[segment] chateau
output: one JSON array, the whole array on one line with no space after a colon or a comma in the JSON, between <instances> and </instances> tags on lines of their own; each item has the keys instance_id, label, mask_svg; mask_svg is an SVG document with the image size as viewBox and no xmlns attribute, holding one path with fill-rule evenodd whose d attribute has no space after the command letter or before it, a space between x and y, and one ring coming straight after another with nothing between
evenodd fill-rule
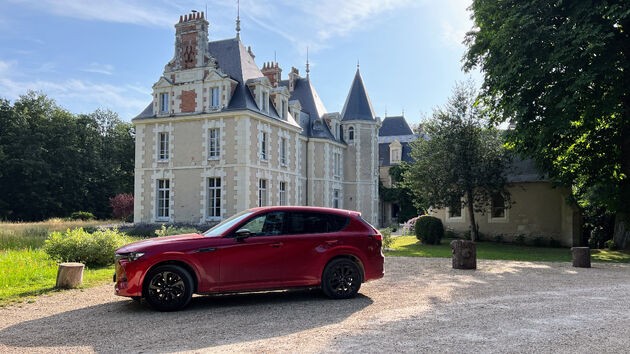
<instances>
[{"instance_id":1,"label":"chateau","mask_svg":"<svg viewBox=\"0 0 630 354\"><path fill-rule=\"evenodd\" d=\"M251 48L246 48L240 40L238 21L236 38L208 42L208 24L203 12L194 12L181 18L176 25L175 56L165 67L162 75L153 86L153 100L144 111L132 120L136 127L134 223L170 222L215 223L248 208L275 205L312 205L358 210L366 221L377 225L379 218L378 182L379 165L378 134L381 123L375 115L358 67L341 113L327 111L310 80L308 62L305 78L293 67L285 79L277 62L266 63L260 68L255 62Z\"/></svg>"}]
</instances>

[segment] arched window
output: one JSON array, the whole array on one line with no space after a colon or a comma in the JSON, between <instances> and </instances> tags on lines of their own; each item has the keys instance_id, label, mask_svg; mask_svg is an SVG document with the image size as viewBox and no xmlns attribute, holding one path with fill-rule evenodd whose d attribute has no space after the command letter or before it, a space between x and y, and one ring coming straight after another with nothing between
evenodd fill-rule
<instances>
[{"instance_id":1,"label":"arched window","mask_svg":"<svg viewBox=\"0 0 630 354\"><path fill-rule=\"evenodd\" d=\"M351 127L349 127L348 132L348 140L349 142L353 142L354 140L354 129L351 125Z\"/></svg>"}]
</instances>

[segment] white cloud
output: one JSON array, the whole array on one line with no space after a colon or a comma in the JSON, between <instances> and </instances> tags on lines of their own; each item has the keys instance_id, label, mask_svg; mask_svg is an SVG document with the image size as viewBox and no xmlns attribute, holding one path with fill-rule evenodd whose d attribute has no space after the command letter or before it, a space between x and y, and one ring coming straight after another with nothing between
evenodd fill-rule
<instances>
[{"instance_id":1,"label":"white cloud","mask_svg":"<svg viewBox=\"0 0 630 354\"><path fill-rule=\"evenodd\" d=\"M5 76L11 73L11 72L17 65L17 61L13 60L8 61L4 61L0 60L0 76Z\"/></svg>"},{"instance_id":2,"label":"white cloud","mask_svg":"<svg viewBox=\"0 0 630 354\"><path fill-rule=\"evenodd\" d=\"M471 6L471 0L445 0L442 4L442 8L444 12L439 14L439 17L442 18L441 25L441 36L445 45L449 46L462 47L464 46L463 42L465 38L465 34L472 28L473 24L472 20L470 18L470 13L467 9Z\"/></svg>"},{"instance_id":3,"label":"white cloud","mask_svg":"<svg viewBox=\"0 0 630 354\"><path fill-rule=\"evenodd\" d=\"M92 62L89 66L81 69L79 70L86 72L98 73L106 75L112 75L114 69L113 65L109 64L101 64L96 62Z\"/></svg>"}]
</instances>

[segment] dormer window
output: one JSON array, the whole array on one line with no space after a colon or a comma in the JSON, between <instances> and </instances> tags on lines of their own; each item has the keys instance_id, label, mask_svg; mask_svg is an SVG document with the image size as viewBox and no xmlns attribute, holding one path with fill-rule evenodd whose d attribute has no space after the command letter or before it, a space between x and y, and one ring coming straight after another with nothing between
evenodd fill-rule
<instances>
[{"instance_id":1,"label":"dormer window","mask_svg":"<svg viewBox=\"0 0 630 354\"><path fill-rule=\"evenodd\" d=\"M269 100L269 96L268 92L264 91L263 90L262 97L262 104L261 106L263 111L267 113L269 112L269 106L268 108Z\"/></svg>"},{"instance_id":2,"label":"dormer window","mask_svg":"<svg viewBox=\"0 0 630 354\"><path fill-rule=\"evenodd\" d=\"M169 96L168 93L161 93L159 96L160 100L159 105L161 114L162 113L167 113L168 111L169 104L168 100Z\"/></svg>"},{"instance_id":3,"label":"dormer window","mask_svg":"<svg viewBox=\"0 0 630 354\"><path fill-rule=\"evenodd\" d=\"M394 140L393 142L389 144L390 154L390 162L393 164L397 164L401 162L402 148L402 146L398 140Z\"/></svg>"},{"instance_id":4,"label":"dormer window","mask_svg":"<svg viewBox=\"0 0 630 354\"><path fill-rule=\"evenodd\" d=\"M280 115L283 120L286 120L287 117L286 116L287 112L286 103L284 100L281 100L281 110Z\"/></svg>"},{"instance_id":5,"label":"dormer window","mask_svg":"<svg viewBox=\"0 0 630 354\"><path fill-rule=\"evenodd\" d=\"M211 96L211 107L214 108L218 107L220 103L219 102L219 87L213 87L211 90L212 95Z\"/></svg>"}]
</instances>

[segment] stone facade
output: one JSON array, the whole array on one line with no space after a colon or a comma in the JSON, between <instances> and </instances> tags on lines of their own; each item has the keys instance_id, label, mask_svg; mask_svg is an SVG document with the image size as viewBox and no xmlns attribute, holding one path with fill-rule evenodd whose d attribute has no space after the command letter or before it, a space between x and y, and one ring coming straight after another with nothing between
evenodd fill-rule
<instances>
[{"instance_id":1,"label":"stone facade","mask_svg":"<svg viewBox=\"0 0 630 354\"><path fill-rule=\"evenodd\" d=\"M327 113L308 77L302 78L294 67L288 80L282 80L278 63L265 64L262 72L255 63L251 49L246 49L239 38L208 42L208 23L202 12L182 16L176 26L175 56L165 67L163 74L153 86L153 102L133 120L136 130L135 200L134 223L177 222L206 224L218 222L249 208L272 205L305 205L335 207L360 211L366 221L376 224L378 219L378 130L381 122L374 116L358 70L345 106L369 105L368 115L351 116L352 108L340 113ZM364 90L358 103L352 93L356 86ZM346 139L350 128L353 132L353 140Z\"/></svg>"}]
</instances>

